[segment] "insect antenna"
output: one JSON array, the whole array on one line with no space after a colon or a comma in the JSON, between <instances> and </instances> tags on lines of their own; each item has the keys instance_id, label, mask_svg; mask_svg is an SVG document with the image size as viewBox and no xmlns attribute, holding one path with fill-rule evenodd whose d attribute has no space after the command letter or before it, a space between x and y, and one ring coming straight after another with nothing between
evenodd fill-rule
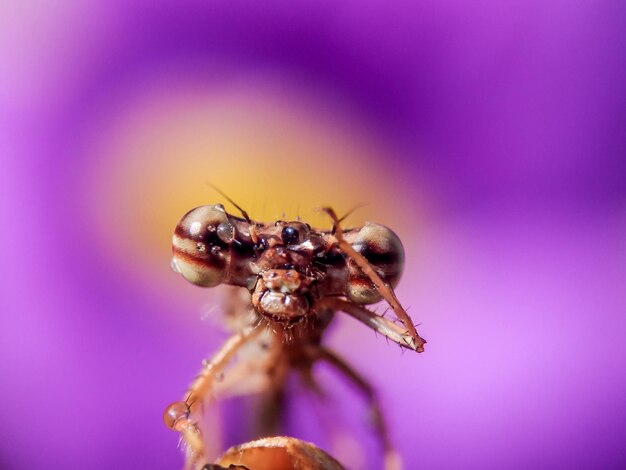
<instances>
[{"instance_id":1,"label":"insect antenna","mask_svg":"<svg viewBox=\"0 0 626 470\"><path fill-rule=\"evenodd\" d=\"M227 195L216 186L213 184L209 182L205 183L216 191L236 208L239 210L242 216L246 221L246 222L250 223L252 222L247 212L241 207L237 204Z\"/></svg>"},{"instance_id":2,"label":"insect antenna","mask_svg":"<svg viewBox=\"0 0 626 470\"><path fill-rule=\"evenodd\" d=\"M338 219L336 223L338 224L342 222L357 210L364 207L369 205L371 203L361 203L354 206L344 215L340 218Z\"/></svg>"}]
</instances>

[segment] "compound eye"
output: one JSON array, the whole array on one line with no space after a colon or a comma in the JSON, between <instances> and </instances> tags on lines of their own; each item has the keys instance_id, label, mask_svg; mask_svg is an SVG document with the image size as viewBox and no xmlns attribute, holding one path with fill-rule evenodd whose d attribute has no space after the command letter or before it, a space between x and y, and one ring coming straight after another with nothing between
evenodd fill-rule
<instances>
[{"instance_id":1,"label":"compound eye","mask_svg":"<svg viewBox=\"0 0 626 470\"><path fill-rule=\"evenodd\" d=\"M397 235L389 229L381 225L370 223L361 229L352 243L352 247L365 258L384 281L390 284L392 288L396 286L402 274L404 263L404 250L401 242ZM380 294L370 279L351 258L348 262L348 275L347 294L349 299L360 304L371 304L381 300Z\"/></svg>"},{"instance_id":2,"label":"compound eye","mask_svg":"<svg viewBox=\"0 0 626 470\"><path fill-rule=\"evenodd\" d=\"M230 261L230 256L227 249L227 244L224 239L228 239L232 234L232 227L223 206L219 205L200 206L187 213L178 224L175 230L172 247L173 255L172 266L188 281L199 286L212 287L224 282Z\"/></svg>"},{"instance_id":3,"label":"compound eye","mask_svg":"<svg viewBox=\"0 0 626 470\"><path fill-rule=\"evenodd\" d=\"M287 226L283 228L281 235L282 240L285 245L293 245L298 244L300 240L300 236L299 232L295 227L291 226Z\"/></svg>"}]
</instances>

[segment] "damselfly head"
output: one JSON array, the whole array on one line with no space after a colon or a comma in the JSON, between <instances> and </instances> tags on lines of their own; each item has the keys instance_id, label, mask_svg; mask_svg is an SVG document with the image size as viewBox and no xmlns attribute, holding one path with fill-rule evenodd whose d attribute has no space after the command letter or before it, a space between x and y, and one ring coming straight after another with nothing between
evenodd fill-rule
<instances>
[{"instance_id":1,"label":"damselfly head","mask_svg":"<svg viewBox=\"0 0 626 470\"><path fill-rule=\"evenodd\" d=\"M292 326L314 313L318 299L327 296L341 296L354 303L363 305L375 303L383 299L379 288L372 280L372 270L391 288L396 286L401 276L404 263L404 252L401 241L395 233L386 227L375 223L367 223L363 227L344 230L343 237L355 252L366 260L369 272L365 272L353 257L347 256L338 246L333 230L317 230L300 221L280 221L268 224L254 222L242 210L243 218L227 213L221 204L199 206L184 215L176 227L173 239L173 254L172 267L191 283L205 288L225 284L246 287L252 295L252 304L256 312L271 322L287 326Z\"/></svg>"}]
</instances>

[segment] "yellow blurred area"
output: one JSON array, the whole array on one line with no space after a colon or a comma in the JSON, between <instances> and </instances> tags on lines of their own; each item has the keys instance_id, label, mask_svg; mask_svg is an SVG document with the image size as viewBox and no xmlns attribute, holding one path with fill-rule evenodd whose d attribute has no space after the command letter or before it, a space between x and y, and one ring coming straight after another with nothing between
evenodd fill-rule
<instances>
[{"instance_id":1,"label":"yellow blurred area","mask_svg":"<svg viewBox=\"0 0 626 470\"><path fill-rule=\"evenodd\" d=\"M234 87L234 89L202 90L180 92L155 90L144 93L110 121L114 124L100 131L94 146L98 159L90 178L84 182L102 245L107 245L111 255L127 260L132 256L139 272L163 270L170 256L170 242L173 228L184 213L196 206L221 202L235 215L238 211L206 183L216 185L256 220L270 222L280 219L294 220L298 217L316 227L328 229L331 225L329 219L315 209L330 204L341 216L356 205L367 203L347 219L346 225L360 225L368 219L395 227L411 207L402 195L401 178L394 173L393 158L371 134L341 110L319 104L313 97L288 95L283 92Z\"/></svg>"}]
</instances>

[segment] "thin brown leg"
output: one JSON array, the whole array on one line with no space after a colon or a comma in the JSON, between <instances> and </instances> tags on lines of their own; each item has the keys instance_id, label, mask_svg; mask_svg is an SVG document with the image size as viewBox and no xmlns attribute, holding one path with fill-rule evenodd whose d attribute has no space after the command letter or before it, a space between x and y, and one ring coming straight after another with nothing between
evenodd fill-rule
<instances>
[{"instance_id":1,"label":"thin brown leg","mask_svg":"<svg viewBox=\"0 0 626 470\"><path fill-rule=\"evenodd\" d=\"M328 297L319 300L317 304L318 308L328 308L336 311L340 310L348 314L403 347L417 351L422 353L425 340L418 335L414 336L402 326L386 318L375 313L360 305L338 298Z\"/></svg>"},{"instance_id":2,"label":"thin brown leg","mask_svg":"<svg viewBox=\"0 0 626 470\"><path fill-rule=\"evenodd\" d=\"M361 391L365 397L372 411L376 434L384 453L384 466L385 470L398 470L402 467L400 457L394 449L391 442L381 406L375 391L367 380L340 357L333 352L325 348L316 346L308 346L307 351L313 361L322 360L328 363L341 373Z\"/></svg>"},{"instance_id":3,"label":"thin brown leg","mask_svg":"<svg viewBox=\"0 0 626 470\"><path fill-rule=\"evenodd\" d=\"M283 338L279 335L275 335L275 343L272 351L269 356L267 361L270 365L265 372L269 380L266 389L260 398L259 407L256 418L255 427L255 434L257 437L278 436L283 426L286 399L286 382L290 369L285 357L281 342Z\"/></svg>"},{"instance_id":4,"label":"thin brown leg","mask_svg":"<svg viewBox=\"0 0 626 470\"><path fill-rule=\"evenodd\" d=\"M248 328L232 336L209 361L205 362L200 373L191 385L183 401L174 403L168 406L164 414L164 419L167 426L181 433L181 438L188 448L186 456L187 462L185 468L199 468L206 463L207 456L205 447L200 430L194 417L199 407L209 395L216 377L220 374L240 348L258 335L263 329L258 328Z\"/></svg>"},{"instance_id":5,"label":"thin brown leg","mask_svg":"<svg viewBox=\"0 0 626 470\"><path fill-rule=\"evenodd\" d=\"M283 425L285 406L285 389L283 387L273 389L260 396L258 409L256 411L254 433L255 437L266 437L280 435Z\"/></svg>"},{"instance_id":6,"label":"thin brown leg","mask_svg":"<svg viewBox=\"0 0 626 470\"><path fill-rule=\"evenodd\" d=\"M423 352L426 341L419 336L410 317L398 300L393 290L388 284L384 282L372 267L365 257L356 251L343 237L343 232L338 217L332 208L324 206L323 210L332 218L334 225L335 236L338 245L341 251L355 261L356 263L375 285L379 292L405 326L405 328L417 345L414 349L418 352Z\"/></svg>"}]
</instances>

